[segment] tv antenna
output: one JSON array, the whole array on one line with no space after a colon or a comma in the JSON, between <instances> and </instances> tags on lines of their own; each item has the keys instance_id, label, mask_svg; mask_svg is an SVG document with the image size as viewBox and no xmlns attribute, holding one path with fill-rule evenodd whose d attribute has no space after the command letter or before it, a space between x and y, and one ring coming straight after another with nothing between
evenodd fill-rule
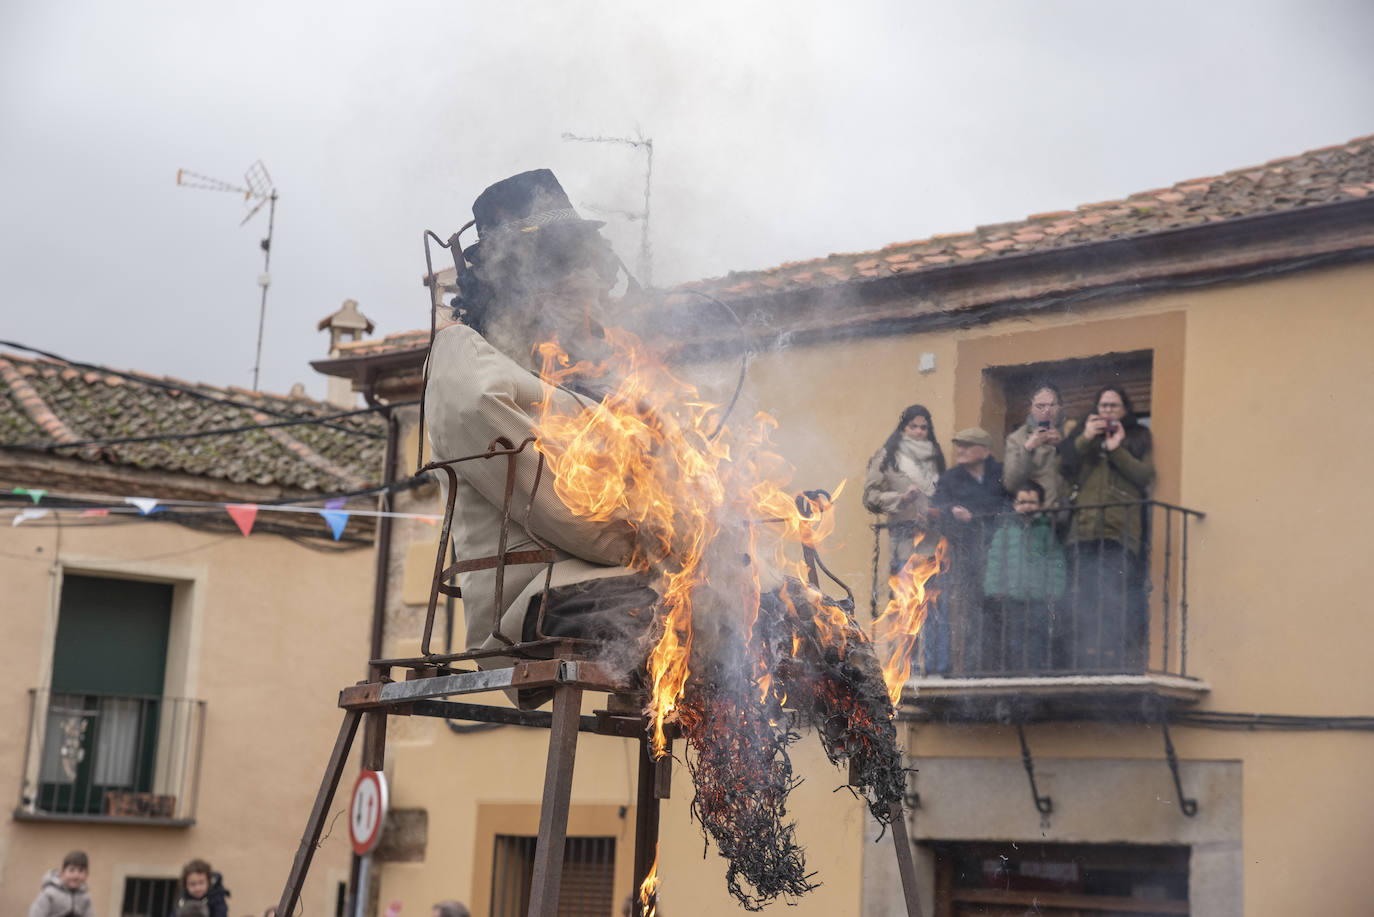
<instances>
[{"instance_id":1,"label":"tv antenna","mask_svg":"<svg viewBox=\"0 0 1374 917\"><path fill-rule=\"evenodd\" d=\"M643 210L637 212L588 206L593 211L620 215L631 221L641 221L641 244L638 268L645 287L652 286L652 255L649 230L653 146L653 138L644 138L640 133L635 137L582 136L565 132L561 135L563 140L576 142L621 144L646 151L646 163Z\"/></svg>"},{"instance_id":2,"label":"tv antenna","mask_svg":"<svg viewBox=\"0 0 1374 917\"><path fill-rule=\"evenodd\" d=\"M258 392L266 299L271 280L269 271L277 192L270 176L261 160L257 160L244 172L244 187L183 169L177 171L177 185L203 190L231 192L244 195L244 204L248 211L241 221L240 226L246 224L267 204L269 225L266 237L261 240L260 246L264 253L264 268L257 281L261 291L261 298L256 350L253 372L253 390Z\"/></svg>"}]
</instances>

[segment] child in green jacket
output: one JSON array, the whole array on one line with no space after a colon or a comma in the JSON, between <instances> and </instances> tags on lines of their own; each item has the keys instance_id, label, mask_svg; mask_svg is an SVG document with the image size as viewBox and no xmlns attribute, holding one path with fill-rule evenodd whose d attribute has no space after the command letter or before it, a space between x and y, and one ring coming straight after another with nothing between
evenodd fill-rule
<instances>
[{"instance_id":1,"label":"child in green jacket","mask_svg":"<svg viewBox=\"0 0 1374 917\"><path fill-rule=\"evenodd\" d=\"M981 669L994 672L1043 671L1049 668L1049 637L1054 607L1063 597L1067 580L1065 552L1057 539L1050 514L1043 511L1044 490L1038 483L1029 480L1016 491L1014 506L1017 514L1002 520L988 548L984 578L985 603L981 645Z\"/></svg>"}]
</instances>

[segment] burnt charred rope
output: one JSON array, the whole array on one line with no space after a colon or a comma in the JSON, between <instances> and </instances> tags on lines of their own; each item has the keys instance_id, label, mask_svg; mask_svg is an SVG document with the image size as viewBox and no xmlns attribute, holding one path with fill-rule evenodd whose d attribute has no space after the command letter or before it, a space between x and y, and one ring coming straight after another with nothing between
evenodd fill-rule
<instances>
[{"instance_id":1,"label":"burnt charred rope","mask_svg":"<svg viewBox=\"0 0 1374 917\"><path fill-rule=\"evenodd\" d=\"M58 354L9 340L0 340L0 345L31 353L66 364L71 367L88 370L129 380L144 385L180 393L199 400L250 410L288 419L295 419L299 416L279 408L208 394L188 385L181 385L133 373L113 369L108 367L71 360ZM314 421L330 429L374 439L384 439L382 435L341 425L329 423L327 416Z\"/></svg>"}]
</instances>

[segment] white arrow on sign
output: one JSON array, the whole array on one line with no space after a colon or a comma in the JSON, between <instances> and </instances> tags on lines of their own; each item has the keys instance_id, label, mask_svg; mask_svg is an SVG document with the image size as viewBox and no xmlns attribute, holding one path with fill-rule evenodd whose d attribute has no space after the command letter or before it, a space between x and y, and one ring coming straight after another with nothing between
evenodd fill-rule
<instances>
[{"instance_id":1,"label":"white arrow on sign","mask_svg":"<svg viewBox=\"0 0 1374 917\"><path fill-rule=\"evenodd\" d=\"M365 855L375 848L380 837L382 825L387 811L388 796L385 776L380 772L364 770L360 773L354 788L350 808L350 837L354 851L360 856Z\"/></svg>"}]
</instances>

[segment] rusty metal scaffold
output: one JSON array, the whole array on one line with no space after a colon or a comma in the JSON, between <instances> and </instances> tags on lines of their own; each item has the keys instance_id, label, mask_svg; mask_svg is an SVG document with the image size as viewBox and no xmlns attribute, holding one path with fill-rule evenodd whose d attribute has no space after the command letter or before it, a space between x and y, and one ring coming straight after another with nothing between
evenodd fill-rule
<instances>
[{"instance_id":1,"label":"rusty metal scaffold","mask_svg":"<svg viewBox=\"0 0 1374 917\"><path fill-rule=\"evenodd\" d=\"M578 734L583 732L639 740L633 880L636 917L641 909L638 891L653 868L657 852L661 801L671 795L672 740L679 736L675 727L667 723L668 753L656 760L652 753L642 690L623 683L583 652L587 641L545 635L544 618L555 550L530 531L528 520L544 469L543 455L539 456L530 499L524 509L523 532L540 547L534 550L508 551L518 456L533 444L533 437L516 444L501 437L482 453L425 465L419 470L446 476L445 504L419 657L369 659L369 679L341 689L339 703L345 714L277 908L277 914L293 914L359 726L365 724L361 768L379 771L384 768L386 725L389 716L423 716L545 728L550 732L528 911L529 917L557 915ZM490 635L503 645L499 649L449 653L432 653L431 644L439 595L461 597L461 588L451 582L460 573L494 568L498 609L506 565L543 563L547 566L534 641L514 642L499 631L499 619ZM506 458L507 469L497 554L447 563L455 503L458 464ZM527 711L501 706L442 699L506 689L551 689L552 709ZM892 830L908 917L920 917L914 863L903 814L894 811ZM459 669L454 666L496 656L515 660L511 666L492 669ZM606 693L606 708L581 715L583 692ZM392 677L396 669L406 670L402 681Z\"/></svg>"}]
</instances>

